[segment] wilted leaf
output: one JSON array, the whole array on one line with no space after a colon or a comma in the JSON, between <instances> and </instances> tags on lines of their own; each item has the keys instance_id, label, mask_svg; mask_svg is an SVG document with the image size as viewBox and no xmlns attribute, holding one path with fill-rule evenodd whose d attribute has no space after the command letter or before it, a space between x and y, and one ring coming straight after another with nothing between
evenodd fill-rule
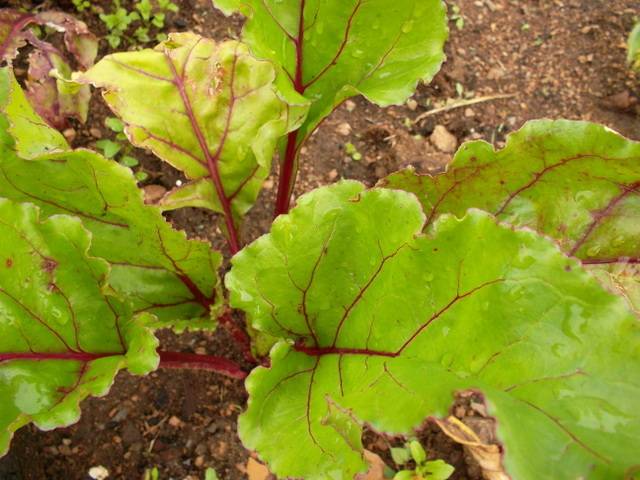
<instances>
[{"instance_id":1,"label":"wilted leaf","mask_svg":"<svg viewBox=\"0 0 640 480\"><path fill-rule=\"evenodd\" d=\"M73 70L68 58L51 44L38 38L29 28L33 25L45 25L64 34L64 43L79 67L87 68L92 65L97 54L98 42L94 35L90 33L86 25L73 17L61 12L42 12L34 14L27 14L8 9L0 9L0 59L10 64L19 53L19 49L29 42L34 48L28 59L27 97L37 112L53 126L59 129L67 127L67 118L75 118L81 122L86 122L90 97L89 86L74 84L71 80Z\"/></svg>"},{"instance_id":2,"label":"wilted leaf","mask_svg":"<svg viewBox=\"0 0 640 480\"><path fill-rule=\"evenodd\" d=\"M233 259L233 268L226 278L232 305L246 311L252 327L283 339L271 350L271 368L258 367L248 378L249 408L240 418L239 433L246 447L257 450L276 475L307 478L349 478L366 469L359 437L364 421L378 432L409 435L429 417L445 417L457 390L480 390L487 400L489 414L497 419L497 436L505 448L504 468L512 478L538 480L542 478L615 478L636 462L640 432L640 326L623 301L602 288L575 260L564 256L553 243L531 231L520 231L498 224L491 215L475 210L460 219L443 215L424 236L420 234L426 218L413 194L385 189L366 191L360 183L344 182L305 195L290 214L275 220L271 233L258 239Z\"/></svg>"},{"instance_id":3,"label":"wilted leaf","mask_svg":"<svg viewBox=\"0 0 640 480\"><path fill-rule=\"evenodd\" d=\"M19 54L19 49L26 45L29 33L25 28L33 22L33 15L9 9L0 9L0 61L10 62Z\"/></svg>"},{"instance_id":4,"label":"wilted leaf","mask_svg":"<svg viewBox=\"0 0 640 480\"><path fill-rule=\"evenodd\" d=\"M135 312L148 312L158 316L162 325L171 326L214 327L222 302L217 271L221 264L221 254L212 250L208 243L186 239L184 232L176 231L166 222L157 208L144 205L142 191L138 189L129 169L88 150L70 150L59 133L47 126L34 114L8 69L0 71L0 151L0 196L14 200L38 204L46 216L61 213L78 216L93 236L90 254L107 260L111 265L110 285L129 300Z\"/></svg>"},{"instance_id":5,"label":"wilted leaf","mask_svg":"<svg viewBox=\"0 0 640 480\"><path fill-rule=\"evenodd\" d=\"M519 131L510 135L504 149L496 151L487 143L480 141L463 144L445 174L435 176L419 175L410 169L393 174L383 182L386 186L410 191L418 196L428 216L427 227L442 213L452 213L462 217L468 208L475 207L492 213L500 219L517 226L526 226L557 240L563 251L578 258L600 278L604 284L626 295L636 311L640 314L640 143L630 141L603 126L582 122L542 120L530 122Z\"/></svg>"},{"instance_id":6,"label":"wilted leaf","mask_svg":"<svg viewBox=\"0 0 640 480\"><path fill-rule=\"evenodd\" d=\"M30 422L45 430L74 423L80 416L79 402L90 395L102 395L107 392L117 372L124 367L137 374L144 374L158 367L158 358L155 352L157 340L145 326L143 318L133 319L130 310L108 292L105 286L109 269L106 261L88 256L91 236L76 217L57 216L41 221L36 207L28 204L16 204L5 199L0 200L0 337L0 454L6 453L12 432Z\"/></svg>"},{"instance_id":7,"label":"wilted leaf","mask_svg":"<svg viewBox=\"0 0 640 480\"><path fill-rule=\"evenodd\" d=\"M483 443L476 433L461 421L455 417L451 416L443 420L439 419L435 419L435 421L444 433L450 438L460 444L464 445L465 449L469 452L479 464L482 469L484 478L488 480L510 480L510 478L504 471L502 464L502 452L498 445L487 444Z\"/></svg>"},{"instance_id":8,"label":"wilted leaf","mask_svg":"<svg viewBox=\"0 0 640 480\"><path fill-rule=\"evenodd\" d=\"M64 32L64 42L67 49L82 69L88 69L93 65L98 52L98 42L95 36L90 32L85 23L65 13L56 11L45 11L35 15L36 23L48 26L60 32Z\"/></svg>"},{"instance_id":9,"label":"wilted leaf","mask_svg":"<svg viewBox=\"0 0 640 480\"><path fill-rule=\"evenodd\" d=\"M60 130L68 125L67 118L74 118L83 123L87 120L90 99L91 95L89 86L74 84L71 80L71 67L67 64L62 55L57 49L52 47L48 49L34 50L29 56L28 78L26 82L28 99L38 114L44 118L54 127Z\"/></svg>"},{"instance_id":10,"label":"wilted leaf","mask_svg":"<svg viewBox=\"0 0 640 480\"><path fill-rule=\"evenodd\" d=\"M386 466L383 460L376 454L368 450L364 450L364 457L368 464L368 469L366 473L357 475L355 480L385 480L385 468Z\"/></svg>"}]
</instances>

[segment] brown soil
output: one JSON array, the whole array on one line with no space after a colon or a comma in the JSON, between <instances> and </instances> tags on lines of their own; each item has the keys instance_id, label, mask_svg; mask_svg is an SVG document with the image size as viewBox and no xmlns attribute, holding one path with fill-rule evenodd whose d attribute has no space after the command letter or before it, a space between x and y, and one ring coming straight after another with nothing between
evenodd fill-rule
<instances>
[{"instance_id":1,"label":"brown soil","mask_svg":"<svg viewBox=\"0 0 640 480\"><path fill-rule=\"evenodd\" d=\"M355 178L371 184L402 166L413 165L421 171L440 171L451 156L438 151L428 140L436 125L444 125L460 142L480 138L501 147L507 134L533 118L566 118L598 121L632 138L640 139L638 108L640 81L625 66L625 42L634 14L640 14L639 0L456 0L466 23L460 31L452 22L447 62L431 86L420 86L411 104L382 110L358 98L336 110L304 148L297 195L341 178ZM146 468L158 467L161 479L202 478L205 467L212 466L223 480L245 479L244 467L248 456L235 433L235 421L247 398L241 383L208 373L160 371L142 379L120 373L108 397L84 401L82 420L72 427L43 433L30 426L17 432L10 453L0 461L0 479L87 479L90 466L105 465L112 478L141 479ZM180 12L169 17L166 31L191 29L220 40L240 33L241 18L226 18L210 6L209 0L180 0ZM429 424L420 435L432 456L445 459L456 467L455 479L480 479L478 470L460 448ZM161 340L165 348L239 356L238 351L231 351L229 339L223 330L213 335L202 333L179 336L163 333ZM277 180L275 174L266 183L261 198L246 222L244 236L248 242L269 229ZM170 215L177 227L220 244L221 233L214 217L192 209ZM461 88L477 97L499 94L515 94L511 99L496 100L431 116L415 125L410 121L422 113L460 95ZM102 124L110 112L96 95L88 125L76 127L75 146L93 146L97 136L113 136ZM181 175L144 152L135 151L150 179L145 182L171 188ZM75 11L70 0L0 0L0 6L29 9L42 8ZM367 444L388 461L390 440L367 433ZM80 17L99 35L107 33L95 15L85 11ZM344 150L347 143L353 143L364 158L355 162ZM477 412L460 404L453 411L458 416L477 416ZM110 1L100 0L95 5L108 10ZM102 41L101 56L110 51ZM125 0L122 5L130 7L133 1Z\"/></svg>"}]
</instances>

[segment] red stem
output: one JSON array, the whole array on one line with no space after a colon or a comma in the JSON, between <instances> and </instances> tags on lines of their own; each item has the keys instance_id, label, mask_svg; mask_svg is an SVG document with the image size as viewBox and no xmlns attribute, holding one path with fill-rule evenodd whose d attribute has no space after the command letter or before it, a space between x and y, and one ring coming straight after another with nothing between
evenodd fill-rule
<instances>
[{"instance_id":1,"label":"red stem","mask_svg":"<svg viewBox=\"0 0 640 480\"><path fill-rule=\"evenodd\" d=\"M235 379L242 379L246 378L247 374L239 365L232 361L221 357L187 353L158 351L160 358L160 363L159 368L180 369L187 369L206 370L216 372ZM37 361L58 360L88 362L104 358L124 355L120 352L108 353L97 353L77 352L54 353L18 352L20 353L6 353L0 354L0 363L5 361L16 360L33 360Z\"/></svg>"},{"instance_id":2,"label":"red stem","mask_svg":"<svg viewBox=\"0 0 640 480\"><path fill-rule=\"evenodd\" d=\"M291 195L296 178L297 144L298 130L289 133L284 157L281 168L277 198L276 203L275 216L288 213L290 206Z\"/></svg>"},{"instance_id":3,"label":"red stem","mask_svg":"<svg viewBox=\"0 0 640 480\"><path fill-rule=\"evenodd\" d=\"M243 379L247 377L247 373L241 369L239 365L229 359L215 356L186 353L159 351L160 359L160 368L179 369L187 369L206 370L215 372L237 379Z\"/></svg>"},{"instance_id":4,"label":"red stem","mask_svg":"<svg viewBox=\"0 0 640 480\"><path fill-rule=\"evenodd\" d=\"M223 327L227 330L234 340L242 350L245 360L252 364L256 364L258 363L251 350L251 340L248 334L234 322L233 318L229 312L225 312L218 320Z\"/></svg>"},{"instance_id":5,"label":"red stem","mask_svg":"<svg viewBox=\"0 0 640 480\"><path fill-rule=\"evenodd\" d=\"M275 216L288 213L290 206L290 200L296 178L297 170L296 166L298 150L298 130L289 133L284 157L281 168L275 212ZM304 20L305 0L301 0L298 27L298 37L292 38L296 51L296 69L294 81L294 89L303 96L306 88L303 81L304 29Z\"/></svg>"}]
</instances>

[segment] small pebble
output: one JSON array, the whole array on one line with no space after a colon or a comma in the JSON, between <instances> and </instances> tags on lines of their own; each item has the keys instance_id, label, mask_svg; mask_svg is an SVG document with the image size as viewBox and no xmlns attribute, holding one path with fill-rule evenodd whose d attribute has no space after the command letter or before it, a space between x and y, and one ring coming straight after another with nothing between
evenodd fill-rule
<instances>
[{"instance_id":1,"label":"small pebble","mask_svg":"<svg viewBox=\"0 0 640 480\"><path fill-rule=\"evenodd\" d=\"M88 473L89 477L90 477L95 480L104 480L108 478L109 476L109 471L103 466L99 465L99 466L92 467L90 468Z\"/></svg>"},{"instance_id":2,"label":"small pebble","mask_svg":"<svg viewBox=\"0 0 640 480\"><path fill-rule=\"evenodd\" d=\"M67 141L71 142L75 139L76 135L76 130L73 128L68 128L63 131L63 134Z\"/></svg>"},{"instance_id":3,"label":"small pebble","mask_svg":"<svg viewBox=\"0 0 640 480\"><path fill-rule=\"evenodd\" d=\"M347 122L339 124L336 128L336 132L341 135L344 136L349 136L352 131L352 127Z\"/></svg>"},{"instance_id":4,"label":"small pebble","mask_svg":"<svg viewBox=\"0 0 640 480\"><path fill-rule=\"evenodd\" d=\"M436 148L442 152L447 153L454 153L458 145L457 138L452 134L442 125L436 125L433 132L430 137L430 141Z\"/></svg>"},{"instance_id":5,"label":"small pebble","mask_svg":"<svg viewBox=\"0 0 640 480\"><path fill-rule=\"evenodd\" d=\"M167 191L165 187L159 185L151 184L153 185L148 185L143 188L145 200L145 203L150 204L155 204L165 195Z\"/></svg>"},{"instance_id":6,"label":"small pebble","mask_svg":"<svg viewBox=\"0 0 640 480\"><path fill-rule=\"evenodd\" d=\"M177 416L171 416L168 422L171 427L177 428L181 427L183 423Z\"/></svg>"},{"instance_id":7,"label":"small pebble","mask_svg":"<svg viewBox=\"0 0 640 480\"><path fill-rule=\"evenodd\" d=\"M267 190L272 190L274 186L274 180L271 178L269 178L263 182L263 188Z\"/></svg>"}]
</instances>

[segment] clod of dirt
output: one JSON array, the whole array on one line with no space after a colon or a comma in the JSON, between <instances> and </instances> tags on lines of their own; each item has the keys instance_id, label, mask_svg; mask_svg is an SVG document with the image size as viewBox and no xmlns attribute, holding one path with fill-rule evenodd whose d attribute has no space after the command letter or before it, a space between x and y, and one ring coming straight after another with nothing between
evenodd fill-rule
<instances>
[{"instance_id":1,"label":"clod of dirt","mask_svg":"<svg viewBox=\"0 0 640 480\"><path fill-rule=\"evenodd\" d=\"M630 111L638 103L638 99L632 96L628 90L626 90L610 96L604 99L602 103L604 107L614 110L623 111Z\"/></svg>"},{"instance_id":2,"label":"clod of dirt","mask_svg":"<svg viewBox=\"0 0 640 480\"><path fill-rule=\"evenodd\" d=\"M458 141L456 137L451 133L442 125L436 125L433 132L430 137L431 143L439 150L444 153L454 153L456 150L458 145Z\"/></svg>"},{"instance_id":3,"label":"clod of dirt","mask_svg":"<svg viewBox=\"0 0 640 480\"><path fill-rule=\"evenodd\" d=\"M351 125L345 122L344 123L340 123L336 128L336 132L341 135L344 136L348 136L352 133L352 129Z\"/></svg>"},{"instance_id":4,"label":"clod of dirt","mask_svg":"<svg viewBox=\"0 0 640 480\"><path fill-rule=\"evenodd\" d=\"M418 102L417 101L413 99L409 99L406 103L406 104L409 109L409 110L414 111L416 110L418 106Z\"/></svg>"},{"instance_id":5,"label":"clod of dirt","mask_svg":"<svg viewBox=\"0 0 640 480\"><path fill-rule=\"evenodd\" d=\"M145 203L150 204L155 204L166 194L167 190L166 188L160 185L151 184L146 186L143 188L144 192Z\"/></svg>"},{"instance_id":6,"label":"clod of dirt","mask_svg":"<svg viewBox=\"0 0 640 480\"><path fill-rule=\"evenodd\" d=\"M266 466L258 462L254 458L249 458L246 467L246 472L249 480L268 480L271 474Z\"/></svg>"}]
</instances>

